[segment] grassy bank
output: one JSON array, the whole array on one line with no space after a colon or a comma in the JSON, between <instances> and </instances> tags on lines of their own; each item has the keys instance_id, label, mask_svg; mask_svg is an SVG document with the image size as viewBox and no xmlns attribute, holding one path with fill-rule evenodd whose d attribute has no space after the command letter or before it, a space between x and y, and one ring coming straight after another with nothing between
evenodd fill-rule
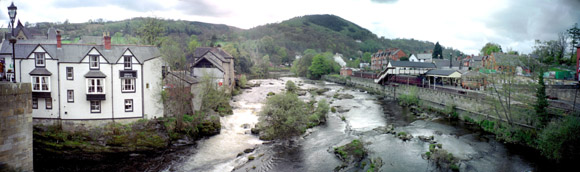
<instances>
[{"instance_id":1,"label":"grassy bank","mask_svg":"<svg viewBox=\"0 0 580 172\"><path fill-rule=\"evenodd\" d=\"M194 121L195 116L191 115L184 115L180 128L177 127L177 120L172 117L161 118L150 120L143 119L129 124L110 123L102 127L87 129L79 129L76 131L64 131L58 126L46 126L38 125L34 126L34 147L45 151L57 153L108 153L131 152L149 151L162 150L169 147L172 143L178 140L188 140L190 144L195 140L205 136L214 135L219 133L221 126L219 122L219 118L215 116L198 121Z\"/></svg>"}]
</instances>

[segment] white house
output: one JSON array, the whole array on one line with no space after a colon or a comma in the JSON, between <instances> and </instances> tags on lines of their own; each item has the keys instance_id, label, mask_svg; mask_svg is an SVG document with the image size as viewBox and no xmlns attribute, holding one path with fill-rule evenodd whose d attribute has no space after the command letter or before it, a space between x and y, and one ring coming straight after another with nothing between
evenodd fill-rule
<instances>
[{"instance_id":1,"label":"white house","mask_svg":"<svg viewBox=\"0 0 580 172\"><path fill-rule=\"evenodd\" d=\"M220 87L225 86L227 92L231 92L234 88L235 84L234 57L220 48L221 47L198 47L194 52L194 58L190 59L190 70L191 76L200 79L204 77L204 76L208 76L218 83Z\"/></svg>"},{"instance_id":2,"label":"white house","mask_svg":"<svg viewBox=\"0 0 580 172\"><path fill-rule=\"evenodd\" d=\"M67 119L72 120L105 119L152 118L163 116L163 104L159 101L162 85L162 60L159 50L153 46L121 45L111 45L111 38L108 33L103 36L103 42L95 45L85 44L61 44L61 36L57 33L56 38L19 40L15 46L16 82L30 82L32 86L33 105L33 119ZM7 58L12 55L12 45L5 40L1 43L0 55Z\"/></svg>"}]
</instances>

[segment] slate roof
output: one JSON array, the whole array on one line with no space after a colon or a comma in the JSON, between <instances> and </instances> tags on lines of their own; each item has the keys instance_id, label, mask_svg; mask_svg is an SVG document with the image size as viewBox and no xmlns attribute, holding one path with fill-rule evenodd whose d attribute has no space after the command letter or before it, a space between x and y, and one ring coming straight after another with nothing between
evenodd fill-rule
<instances>
[{"instance_id":1,"label":"slate roof","mask_svg":"<svg viewBox=\"0 0 580 172\"><path fill-rule=\"evenodd\" d=\"M425 74L428 75L435 75L448 76L458 71L454 70L447 70L437 69L433 69L435 70L430 70Z\"/></svg>"},{"instance_id":2,"label":"slate roof","mask_svg":"<svg viewBox=\"0 0 580 172\"><path fill-rule=\"evenodd\" d=\"M56 40L42 39L44 40L18 40L15 49L15 58L27 58L37 46L41 45L53 59L57 59L61 62L80 62L89 52L92 48L96 48L106 60L109 63L116 63L123 55L128 48L131 51L140 64L147 60L162 56L158 48L154 46L123 45L118 45L112 44L110 50L105 50L104 45L71 44L62 44L62 48L56 48ZM0 49L1 54L8 54L12 53L12 46L6 41L4 41Z\"/></svg>"},{"instance_id":3,"label":"slate roof","mask_svg":"<svg viewBox=\"0 0 580 172\"><path fill-rule=\"evenodd\" d=\"M422 53L424 54L416 54L417 59L431 59L432 58L432 54L426 53Z\"/></svg>"},{"instance_id":4,"label":"slate roof","mask_svg":"<svg viewBox=\"0 0 580 172\"><path fill-rule=\"evenodd\" d=\"M435 64L431 63L423 62L419 62L401 61L391 61L391 66L396 67L405 67L422 68L436 68Z\"/></svg>"},{"instance_id":5,"label":"slate roof","mask_svg":"<svg viewBox=\"0 0 580 172\"><path fill-rule=\"evenodd\" d=\"M84 75L84 77L89 78L106 78L106 75L99 70L90 70L89 72Z\"/></svg>"},{"instance_id":6,"label":"slate roof","mask_svg":"<svg viewBox=\"0 0 580 172\"><path fill-rule=\"evenodd\" d=\"M45 68L36 68L29 73L30 75L34 75L49 76L53 74Z\"/></svg>"},{"instance_id":7,"label":"slate roof","mask_svg":"<svg viewBox=\"0 0 580 172\"><path fill-rule=\"evenodd\" d=\"M222 64L223 63L229 63L232 59L233 61L233 56L226 52L220 48L216 47L198 47L194 52L194 58L189 61L189 63L192 63L192 67L196 65L198 63L205 59L209 61L215 66L222 71L224 71Z\"/></svg>"},{"instance_id":8,"label":"slate roof","mask_svg":"<svg viewBox=\"0 0 580 172\"><path fill-rule=\"evenodd\" d=\"M12 33L19 33L22 29L22 31L26 37L28 39L32 38L32 36L28 29L22 25L22 24L19 19L17 25L14 29L14 32Z\"/></svg>"},{"instance_id":9,"label":"slate roof","mask_svg":"<svg viewBox=\"0 0 580 172\"><path fill-rule=\"evenodd\" d=\"M449 67L449 59L433 59L432 61L434 62L437 67L437 68L448 67ZM456 60L453 60L452 63L452 67L459 67L460 63Z\"/></svg>"}]
</instances>

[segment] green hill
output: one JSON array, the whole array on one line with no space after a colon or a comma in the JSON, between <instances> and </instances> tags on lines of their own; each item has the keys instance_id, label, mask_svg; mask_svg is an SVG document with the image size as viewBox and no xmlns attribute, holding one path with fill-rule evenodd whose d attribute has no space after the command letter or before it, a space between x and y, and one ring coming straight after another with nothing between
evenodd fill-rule
<instances>
[{"instance_id":1,"label":"green hill","mask_svg":"<svg viewBox=\"0 0 580 172\"><path fill-rule=\"evenodd\" d=\"M227 25L188 21L159 19L164 31L158 37L169 36L171 40L180 44L185 52L191 35L197 36L197 41L202 45L219 44L223 46L229 46L230 51L236 49L238 55L248 59L254 63L267 54L271 62L275 64L291 63L296 55L301 55L307 49L313 49L320 52L342 53L346 59L360 58L363 52L373 53L380 49L389 48L400 48L407 54L433 50L434 44L432 42L409 39L394 39L380 38L368 30L342 18L334 15L307 15L305 16L297 17L278 23L268 24L248 29L241 29ZM139 30L145 26L148 18L134 18L120 21L91 20L85 23L46 23L26 24L33 34L42 35L48 28L53 27L63 31L63 38L68 43L73 43L79 40L81 36L101 36L103 32L108 31L113 37L113 43L122 44L141 44L145 41L140 40ZM449 54L452 50L444 48L444 53ZM458 54L459 50L452 53ZM186 53L187 58L191 56Z\"/></svg>"}]
</instances>

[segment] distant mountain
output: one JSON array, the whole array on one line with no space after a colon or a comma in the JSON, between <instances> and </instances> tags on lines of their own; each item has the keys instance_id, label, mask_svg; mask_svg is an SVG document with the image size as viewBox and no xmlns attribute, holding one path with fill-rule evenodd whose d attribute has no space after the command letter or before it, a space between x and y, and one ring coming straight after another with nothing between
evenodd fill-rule
<instances>
[{"instance_id":1,"label":"distant mountain","mask_svg":"<svg viewBox=\"0 0 580 172\"><path fill-rule=\"evenodd\" d=\"M380 38L368 30L340 17L333 15L308 15L297 17L278 23L268 24L248 29L242 29L221 24L213 24L200 22L179 20L161 20L165 29L163 36L172 36L186 48L188 39L190 35L196 35L200 43L206 46L212 43L225 45L234 44L238 52L253 60L260 59L265 55L269 55L272 62L276 64L291 62L295 55L299 55L307 49L313 49L320 52L342 53L346 59L361 57L362 53L367 52L374 53L380 49L391 48L401 48L406 54L419 53L432 50L434 46L433 42L410 39L396 39ZM103 32L108 31L113 36L125 38L117 43L139 43L138 29L144 26L146 18L134 18L120 21L108 22L96 20L83 23L48 23L26 24L33 34L45 34L49 27L53 27L64 31L63 38L73 43L83 36L101 36ZM444 49L444 53L452 52L457 55L461 52Z\"/></svg>"}]
</instances>

